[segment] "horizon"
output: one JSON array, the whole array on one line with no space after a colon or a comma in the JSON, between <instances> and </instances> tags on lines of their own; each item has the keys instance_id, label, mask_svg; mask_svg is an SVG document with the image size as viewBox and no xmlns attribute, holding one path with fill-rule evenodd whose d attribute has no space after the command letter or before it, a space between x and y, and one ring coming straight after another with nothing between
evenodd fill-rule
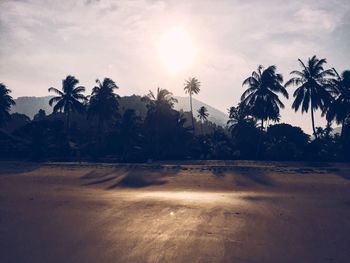
<instances>
[{"instance_id":1,"label":"horizon","mask_svg":"<svg viewBox=\"0 0 350 263\"><path fill-rule=\"evenodd\" d=\"M186 96L183 90L183 82L190 76L196 76L202 84L201 91L195 98L227 114L227 109L237 104L243 91L242 82L261 64L265 66L276 65L278 72L283 74L285 81L289 79L289 72L299 68L297 58L304 60L314 55L327 59L327 68L335 68L340 72L347 69L350 58L348 43L350 37L349 22L349 6L345 0L323 1L294 1L290 3L274 0L261 2L257 1L223 1L219 3L196 1L189 3L185 1L125 1L119 2L102 0L74 1L64 1L64 5L53 1L42 2L33 0L23 1L5 1L0 2L0 32L4 36L0 41L0 54L2 62L0 66L1 81L11 89L13 97L32 96L49 96L47 89L52 86L61 89L61 81L69 74L76 76L89 94L96 78L111 77L121 88L116 92L122 96L144 95L158 86L169 90L176 96ZM285 122L295 126L300 126L306 133L311 133L310 116L291 110L293 88L288 88L290 99L285 103L286 109L281 112L281 123ZM325 126L325 120L317 116L316 126ZM264 25L257 27L256 21L263 21ZM251 16L257 17L251 22ZM178 41L182 37L187 41Z\"/></svg>"}]
</instances>

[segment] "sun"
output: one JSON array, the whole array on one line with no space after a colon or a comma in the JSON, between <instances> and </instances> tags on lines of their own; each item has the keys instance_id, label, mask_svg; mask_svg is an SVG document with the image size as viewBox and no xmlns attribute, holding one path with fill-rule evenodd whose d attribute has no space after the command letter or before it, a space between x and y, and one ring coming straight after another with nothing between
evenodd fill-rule
<instances>
[{"instance_id":1,"label":"sun","mask_svg":"<svg viewBox=\"0 0 350 263\"><path fill-rule=\"evenodd\" d=\"M189 69L193 65L196 53L196 49L190 35L184 29L180 28L174 28L161 35L158 45L158 49L160 58L163 64L167 68L168 72L173 74Z\"/></svg>"}]
</instances>

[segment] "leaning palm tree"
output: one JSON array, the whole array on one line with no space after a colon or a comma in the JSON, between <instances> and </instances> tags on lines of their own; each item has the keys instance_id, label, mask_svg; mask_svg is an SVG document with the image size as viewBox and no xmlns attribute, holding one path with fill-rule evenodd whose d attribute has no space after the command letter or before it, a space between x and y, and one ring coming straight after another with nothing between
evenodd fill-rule
<instances>
[{"instance_id":1,"label":"leaning palm tree","mask_svg":"<svg viewBox=\"0 0 350 263\"><path fill-rule=\"evenodd\" d=\"M207 121L209 114L207 108L204 106L203 106L196 112L199 114L196 116L200 119L201 123L201 131L203 135L203 122Z\"/></svg>"},{"instance_id":2,"label":"leaning palm tree","mask_svg":"<svg viewBox=\"0 0 350 263\"><path fill-rule=\"evenodd\" d=\"M92 117L96 116L98 120L98 124L97 128L98 132L103 132L104 126L106 122L112 119L117 116L119 104L118 100L119 96L113 92L114 90L119 88L113 80L109 78L105 78L102 82L97 79L96 81L97 85L93 88L90 100L88 111L88 117Z\"/></svg>"},{"instance_id":3,"label":"leaning palm tree","mask_svg":"<svg viewBox=\"0 0 350 263\"><path fill-rule=\"evenodd\" d=\"M0 128L10 117L10 113L11 106L15 105L15 101L13 99L10 94L11 92L11 90L7 89L7 88L4 84L0 83Z\"/></svg>"},{"instance_id":4,"label":"leaning palm tree","mask_svg":"<svg viewBox=\"0 0 350 263\"><path fill-rule=\"evenodd\" d=\"M197 78L191 77L193 78L190 78L185 82L185 86L184 87L185 93L188 93L190 98L190 103L191 117L193 132L195 128L194 125L194 121L192 103L192 95L194 94L198 94L200 90L200 83Z\"/></svg>"},{"instance_id":5,"label":"leaning palm tree","mask_svg":"<svg viewBox=\"0 0 350 263\"><path fill-rule=\"evenodd\" d=\"M264 125L264 121L272 120L275 121L279 121L280 113L280 108L284 108L284 105L276 93L281 93L284 97L288 99L288 93L283 85L283 78L281 74L276 73L276 66L270 66L265 69L260 65L257 70L253 72L251 76L244 80L243 85L248 87L241 97L241 105L249 114L257 119L261 120L261 128L263 129Z\"/></svg>"},{"instance_id":6,"label":"leaning palm tree","mask_svg":"<svg viewBox=\"0 0 350 263\"><path fill-rule=\"evenodd\" d=\"M84 103L88 99L81 93L85 92L85 87L81 86L76 86L80 81L73 76L69 75L62 81L62 88L63 89L59 90L53 87L49 88L48 91L56 93L57 95L49 100L49 104L51 107L54 103L53 113L59 112L63 112L66 116L66 127L68 133L70 124L70 117L71 113L76 111L80 113L85 110Z\"/></svg>"},{"instance_id":7,"label":"leaning palm tree","mask_svg":"<svg viewBox=\"0 0 350 263\"><path fill-rule=\"evenodd\" d=\"M336 78L332 79L330 84L335 90L335 98L329 106L326 112L326 116L328 121L333 121L334 119L337 123L342 125L341 134L342 139L344 135L344 130L347 123L350 119L350 70L344 71L340 76L335 69L333 69L336 76Z\"/></svg>"},{"instance_id":8,"label":"leaning palm tree","mask_svg":"<svg viewBox=\"0 0 350 263\"><path fill-rule=\"evenodd\" d=\"M317 137L317 133L315 128L314 113L315 110L320 109L324 111L330 104L332 100L331 92L328 77L334 76L334 73L332 69L324 70L324 64L326 64L326 59L319 59L315 56L311 57L313 58L309 58L307 63L305 64L302 60L298 59L302 69L301 71L295 70L290 73L293 77L286 83L286 87L293 85L298 86L293 95L294 101L291 107L297 112L301 106L302 113L306 112L306 114L310 108L311 113L311 117L313 133L316 139Z\"/></svg>"}]
</instances>

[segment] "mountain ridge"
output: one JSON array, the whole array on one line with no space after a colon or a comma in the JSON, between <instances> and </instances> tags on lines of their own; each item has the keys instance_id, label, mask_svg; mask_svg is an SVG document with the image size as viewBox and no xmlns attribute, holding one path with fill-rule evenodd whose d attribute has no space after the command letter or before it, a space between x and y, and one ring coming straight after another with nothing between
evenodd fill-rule
<instances>
[{"instance_id":1,"label":"mountain ridge","mask_svg":"<svg viewBox=\"0 0 350 263\"><path fill-rule=\"evenodd\" d=\"M48 104L49 100L54 96L43 96L39 97L31 96L22 96L15 99L16 105L11 108L11 113L19 113L27 115L29 118L33 119L34 115L41 109L45 110L46 114L51 114L53 108ZM208 110L209 115L208 120L216 124L221 126L225 126L228 119L228 115L221 111L213 107L208 104L194 98L192 99L193 107L193 111L194 117L198 119L197 115L197 111L201 106L205 106ZM120 98L120 105L122 109L133 108L142 113L146 110L145 103L141 101L141 96L135 95L129 96L124 96ZM190 111L190 106L189 97L175 96L178 101L174 106L175 110L187 112Z\"/></svg>"}]
</instances>

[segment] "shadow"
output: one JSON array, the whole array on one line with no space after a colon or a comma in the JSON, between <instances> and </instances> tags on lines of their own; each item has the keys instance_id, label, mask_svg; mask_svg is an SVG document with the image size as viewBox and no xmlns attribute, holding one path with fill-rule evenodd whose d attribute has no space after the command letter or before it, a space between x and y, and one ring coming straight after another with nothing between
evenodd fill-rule
<instances>
[{"instance_id":1,"label":"shadow","mask_svg":"<svg viewBox=\"0 0 350 263\"><path fill-rule=\"evenodd\" d=\"M350 208L350 201L348 200L344 200L340 203L343 205L347 207L348 208Z\"/></svg>"},{"instance_id":2,"label":"shadow","mask_svg":"<svg viewBox=\"0 0 350 263\"><path fill-rule=\"evenodd\" d=\"M79 178L85 180L94 179L82 185L84 186L101 185L104 189L109 190L117 188L137 188L146 187L154 185L162 185L167 183L168 181L163 178L167 177L171 177L177 175L181 170L181 166L141 165L131 165L133 166L125 165L127 166L117 169L117 168L110 172L104 173L100 173L96 170L90 171Z\"/></svg>"},{"instance_id":3,"label":"shadow","mask_svg":"<svg viewBox=\"0 0 350 263\"><path fill-rule=\"evenodd\" d=\"M91 182L90 182L82 185L86 186L93 185L102 184L113 180L117 178L119 176L113 176L108 178L107 178ZM109 175L107 174L103 176Z\"/></svg>"},{"instance_id":4,"label":"shadow","mask_svg":"<svg viewBox=\"0 0 350 263\"><path fill-rule=\"evenodd\" d=\"M111 173L107 173L101 174L98 173L94 170L93 170L82 176L81 175L81 179L96 179L104 177L110 174Z\"/></svg>"},{"instance_id":5,"label":"shadow","mask_svg":"<svg viewBox=\"0 0 350 263\"><path fill-rule=\"evenodd\" d=\"M91 171L80 177L82 179L98 179L103 178L114 173L122 173L122 170L119 168L114 168L112 171L108 172L106 172L102 173L95 170Z\"/></svg>"},{"instance_id":6,"label":"shadow","mask_svg":"<svg viewBox=\"0 0 350 263\"><path fill-rule=\"evenodd\" d=\"M156 176L154 175L144 175L140 173L136 172L130 172L125 176L121 179L121 180L106 189L111 189L124 187L129 188L136 188L147 187L153 185L162 185L168 182L164 179L160 179L161 175Z\"/></svg>"},{"instance_id":7,"label":"shadow","mask_svg":"<svg viewBox=\"0 0 350 263\"><path fill-rule=\"evenodd\" d=\"M274 197L262 196L261 196L244 196L239 198L246 201L255 202L268 202L275 203L279 201Z\"/></svg>"},{"instance_id":8,"label":"shadow","mask_svg":"<svg viewBox=\"0 0 350 263\"><path fill-rule=\"evenodd\" d=\"M0 161L0 168L1 166L0 172L0 176L8 176L13 175L30 172L40 168L44 165L40 163L26 162L4 161Z\"/></svg>"},{"instance_id":9,"label":"shadow","mask_svg":"<svg viewBox=\"0 0 350 263\"><path fill-rule=\"evenodd\" d=\"M223 170L226 170L220 167L213 167L211 170L214 176L218 178L222 178L225 177L225 171Z\"/></svg>"},{"instance_id":10,"label":"shadow","mask_svg":"<svg viewBox=\"0 0 350 263\"><path fill-rule=\"evenodd\" d=\"M306 162L305 166L313 167L316 168L331 167L333 166L333 164L325 162Z\"/></svg>"},{"instance_id":11,"label":"shadow","mask_svg":"<svg viewBox=\"0 0 350 263\"><path fill-rule=\"evenodd\" d=\"M242 177L250 180L251 181L260 185L267 186L272 186L274 185L274 181L268 176L265 174L265 170L263 168L245 167L240 167L242 168L237 168L233 170L233 171ZM243 182L242 186L245 185Z\"/></svg>"},{"instance_id":12,"label":"shadow","mask_svg":"<svg viewBox=\"0 0 350 263\"><path fill-rule=\"evenodd\" d=\"M350 172L349 170L345 171L341 171L340 170L333 172L333 173L342 178L346 180L350 180Z\"/></svg>"},{"instance_id":13,"label":"shadow","mask_svg":"<svg viewBox=\"0 0 350 263\"><path fill-rule=\"evenodd\" d=\"M299 174L311 174L316 172L316 170L311 168L297 168L293 170L294 173Z\"/></svg>"}]
</instances>

